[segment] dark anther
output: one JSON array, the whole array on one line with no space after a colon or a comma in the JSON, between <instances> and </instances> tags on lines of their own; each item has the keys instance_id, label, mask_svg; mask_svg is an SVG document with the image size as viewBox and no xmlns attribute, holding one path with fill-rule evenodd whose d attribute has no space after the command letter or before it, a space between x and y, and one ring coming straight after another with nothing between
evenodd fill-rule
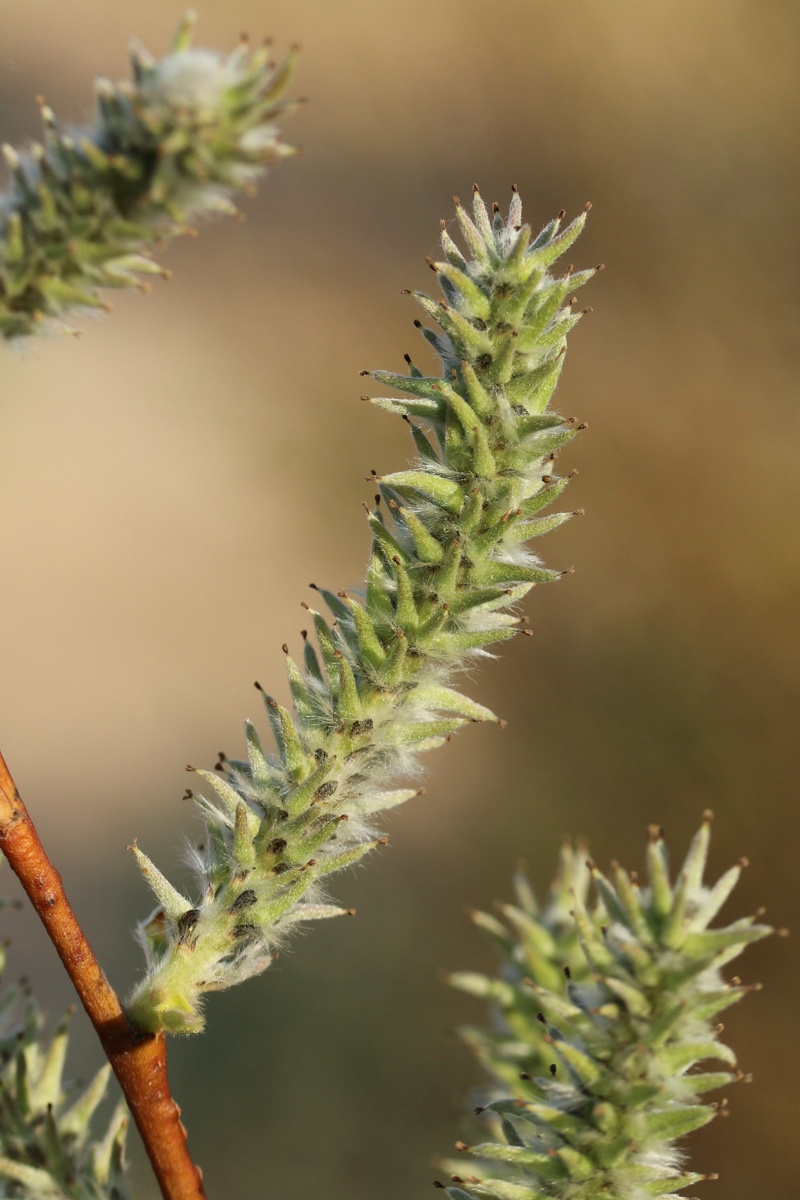
<instances>
[{"instance_id":1,"label":"dark anther","mask_svg":"<svg viewBox=\"0 0 800 1200\"><path fill-rule=\"evenodd\" d=\"M260 935L259 927L253 924L239 924L233 928L233 935L237 940L246 939L251 939Z\"/></svg>"},{"instance_id":2,"label":"dark anther","mask_svg":"<svg viewBox=\"0 0 800 1200\"><path fill-rule=\"evenodd\" d=\"M555 1078L557 1073L557 1067L554 1063L550 1065L549 1070L552 1077Z\"/></svg>"},{"instance_id":3,"label":"dark anther","mask_svg":"<svg viewBox=\"0 0 800 1200\"><path fill-rule=\"evenodd\" d=\"M326 799L334 794L338 787L338 782L333 780L322 783L314 794L314 800L318 801Z\"/></svg>"},{"instance_id":4,"label":"dark anther","mask_svg":"<svg viewBox=\"0 0 800 1200\"><path fill-rule=\"evenodd\" d=\"M328 756L328 752L321 747L316 749L314 753L315 759L319 762L323 762L327 760Z\"/></svg>"},{"instance_id":5,"label":"dark anther","mask_svg":"<svg viewBox=\"0 0 800 1200\"><path fill-rule=\"evenodd\" d=\"M492 356L487 353L479 355L476 361L476 365L479 369L484 370L488 369L492 364Z\"/></svg>"},{"instance_id":6,"label":"dark anther","mask_svg":"<svg viewBox=\"0 0 800 1200\"><path fill-rule=\"evenodd\" d=\"M254 905L257 901L256 892L252 889L247 889L239 894L230 907L229 912L234 913L239 912Z\"/></svg>"},{"instance_id":7,"label":"dark anther","mask_svg":"<svg viewBox=\"0 0 800 1200\"><path fill-rule=\"evenodd\" d=\"M199 918L200 912L197 908L191 908L182 914L178 919L177 926L180 941L184 941L188 936L196 925Z\"/></svg>"},{"instance_id":8,"label":"dark anther","mask_svg":"<svg viewBox=\"0 0 800 1200\"><path fill-rule=\"evenodd\" d=\"M273 854L281 854L286 850L287 846L286 840L282 838L275 838L269 842L266 848L268 853Z\"/></svg>"},{"instance_id":9,"label":"dark anther","mask_svg":"<svg viewBox=\"0 0 800 1200\"><path fill-rule=\"evenodd\" d=\"M353 722L350 728L350 732L351 736L359 736L372 730L374 726L374 722L370 717L363 720L357 720Z\"/></svg>"}]
</instances>

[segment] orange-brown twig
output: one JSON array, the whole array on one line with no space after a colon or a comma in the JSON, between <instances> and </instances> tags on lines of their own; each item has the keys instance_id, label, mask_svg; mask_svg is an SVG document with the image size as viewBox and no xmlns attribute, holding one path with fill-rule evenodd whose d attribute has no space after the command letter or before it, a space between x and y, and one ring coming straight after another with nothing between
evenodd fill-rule
<instances>
[{"instance_id":1,"label":"orange-brown twig","mask_svg":"<svg viewBox=\"0 0 800 1200\"><path fill-rule=\"evenodd\" d=\"M92 951L65 894L60 876L48 857L0 753L0 846L30 899L70 977L116 1075L145 1146L165 1200L205 1200L200 1171L190 1158L178 1106L170 1094L167 1072L165 1040L163 1034L151 1035L139 1034L130 1026L120 1003Z\"/></svg>"}]
</instances>

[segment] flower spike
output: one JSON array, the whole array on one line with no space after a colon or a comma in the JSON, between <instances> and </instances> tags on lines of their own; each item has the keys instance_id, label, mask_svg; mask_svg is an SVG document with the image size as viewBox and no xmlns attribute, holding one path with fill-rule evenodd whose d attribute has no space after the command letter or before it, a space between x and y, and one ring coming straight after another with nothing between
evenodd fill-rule
<instances>
[{"instance_id":1,"label":"flower spike","mask_svg":"<svg viewBox=\"0 0 800 1200\"><path fill-rule=\"evenodd\" d=\"M457 217L467 248L462 254L443 230L444 260L433 265L444 294L440 302L414 292L430 327L417 323L442 360L441 376L426 376L409 363L409 373L364 372L405 398L375 397L375 405L401 414L409 422L419 458L409 469L373 476L384 504L367 512L373 538L364 600L315 587L333 619L309 608L320 654L306 642L303 669L286 652L293 712L263 693L277 752L268 755L249 725L247 760L220 759L218 777L204 775L218 794L213 801L197 795L208 829L194 858L199 878L197 898L185 902L143 855L138 856L161 907L141 930L150 969L129 1000L129 1016L141 1029L193 1032L202 1028L201 996L262 971L295 924L329 914L324 881L331 872L354 863L378 843L372 823L379 813L418 793L397 788L397 777L414 769L417 754L438 746L469 721L497 720L493 713L452 687L455 672L522 630L515 609L533 585L558 579L563 572L546 569L526 544L572 514L531 520L567 483L554 474L554 456L581 428L546 409L562 369L567 333L578 318L563 299L594 272L555 278L547 269L580 233L585 213L560 233L552 222L536 239L522 221L520 197L514 192L508 221L490 220L477 190L471 217L457 205Z\"/></svg>"},{"instance_id":2,"label":"flower spike","mask_svg":"<svg viewBox=\"0 0 800 1200\"><path fill-rule=\"evenodd\" d=\"M91 1126L108 1087L111 1069L107 1063L79 1093L71 1095L64 1079L70 1012L65 1015L49 1043L43 1037L44 1019L33 999L22 996L21 989L13 986L0 989L0 1196L57 1200L67 1196L82 1200L128 1200L129 1193L126 1181L125 1140L128 1118L124 1101L118 1104L100 1141L91 1141ZM0 946L0 976L4 967L5 949Z\"/></svg>"},{"instance_id":3,"label":"flower spike","mask_svg":"<svg viewBox=\"0 0 800 1200\"><path fill-rule=\"evenodd\" d=\"M490 1001L496 1014L491 1032L473 1027L461 1031L492 1078L492 1092L480 1112L486 1114L492 1139L462 1150L478 1162L450 1164L470 1179L446 1190L452 1200L497 1200L524 1196L532 1200L624 1200L678 1200L677 1193L706 1177L685 1169L676 1141L712 1120L719 1108L705 1096L739 1078L734 1052L719 1039L718 1015L751 990L722 976L722 968L749 944L773 932L749 917L722 928L708 928L742 868L734 867L713 888L702 883L711 821L708 813L674 882L669 875L662 831L653 827L648 846L649 886L641 888L616 864L609 880L586 856L585 848L564 847L560 872L545 906L540 909L526 880L517 878L517 904L503 906L504 921L478 913L474 919L498 944L504 962L499 980L465 972L451 976L452 985Z\"/></svg>"}]
</instances>

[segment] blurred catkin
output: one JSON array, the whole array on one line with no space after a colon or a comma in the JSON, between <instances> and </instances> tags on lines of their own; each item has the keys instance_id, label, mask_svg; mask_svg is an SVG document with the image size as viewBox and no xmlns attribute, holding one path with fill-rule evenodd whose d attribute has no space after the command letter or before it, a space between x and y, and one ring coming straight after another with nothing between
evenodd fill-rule
<instances>
[{"instance_id":1,"label":"blurred catkin","mask_svg":"<svg viewBox=\"0 0 800 1200\"><path fill-rule=\"evenodd\" d=\"M252 52L244 42L228 57L192 47L192 16L183 21L169 54L158 62L137 45L132 50L133 81L116 84L102 78L96 82L96 120L88 130L62 131L49 107L42 102L44 139L22 155L6 144L3 149L14 180L10 193L0 200L0 334L9 340L64 326L63 317L74 311L107 307L100 289L144 285L144 276L167 273L148 256L154 244L187 231L189 219L212 213L236 213L231 194L254 184L269 163L296 151L281 141L274 120L293 104L282 99L294 67L293 53L279 67L271 63L266 45Z\"/></svg>"},{"instance_id":2,"label":"blurred catkin","mask_svg":"<svg viewBox=\"0 0 800 1200\"><path fill-rule=\"evenodd\" d=\"M107 1091L111 1070L107 1063L78 1095L65 1083L64 1073L67 1050L69 1013L48 1043L43 1036L44 1019L34 999L15 986L0 988L0 1197L30 1200L128 1200L124 1146L128 1118L125 1103L118 1103L102 1139L92 1141L92 1120ZM5 964L5 947L0 944L0 976Z\"/></svg>"}]
</instances>

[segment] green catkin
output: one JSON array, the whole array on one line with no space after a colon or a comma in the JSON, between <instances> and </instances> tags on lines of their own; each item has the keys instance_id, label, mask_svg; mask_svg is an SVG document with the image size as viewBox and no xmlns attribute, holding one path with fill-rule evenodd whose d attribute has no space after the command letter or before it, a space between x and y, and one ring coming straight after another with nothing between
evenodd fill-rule
<instances>
[{"instance_id":1,"label":"green catkin","mask_svg":"<svg viewBox=\"0 0 800 1200\"><path fill-rule=\"evenodd\" d=\"M131 51L133 81L113 85L107 80L97 81L95 121L83 131L61 130L49 106L42 104L43 140L21 154L8 145L2 148L13 179L10 193L0 199L0 336L12 340L48 330L69 329L62 319L76 311L107 308L101 289L127 287L147 288L146 276L169 274L149 257L154 244L189 231L189 220L211 213L237 214L231 194L252 187L268 164L297 151L281 141L274 120L294 105L283 97L293 70L294 53L278 66L270 62L267 46L251 51L244 41L228 58L191 46L193 17L183 21L169 54L158 62L138 46Z\"/></svg>"},{"instance_id":2,"label":"green catkin","mask_svg":"<svg viewBox=\"0 0 800 1200\"><path fill-rule=\"evenodd\" d=\"M12 986L0 989L0 1196L27 1200L129 1200L125 1176L125 1139L128 1120L125 1102L120 1102L110 1119L105 1135L97 1141L91 1141L91 1127L95 1113L105 1096L112 1068L104 1066L81 1092L71 1096L64 1080L68 1035L68 1016L60 1023L49 1045L42 1036L43 1019L34 1001ZM0 945L0 976L4 967L5 949Z\"/></svg>"},{"instance_id":3,"label":"green catkin","mask_svg":"<svg viewBox=\"0 0 800 1200\"><path fill-rule=\"evenodd\" d=\"M543 269L579 235L585 213L560 233L558 253L550 245L556 232L532 240L515 190L507 220L491 220L476 189L472 219L457 205L457 217L470 251L457 256L446 230L442 241L447 262L432 264L445 293L445 304L415 295L437 330L420 328L442 359L442 376L425 376L409 362L409 375L378 371L363 373L407 396L402 400L376 397L375 404L410 418L418 459L409 469L374 478L384 503L369 513L372 543L365 600L315 589L331 610L332 623L311 609L320 656L306 643L304 669L289 662L293 713L265 696L278 754L266 757L253 733L248 734L249 761L219 763L225 784L216 803L197 797L210 829L194 859L200 883L189 932L170 910L141 929L149 969L128 1003L129 1015L138 1028L192 1033L202 1028L202 993L225 988L265 968L293 924L342 911L321 902L323 877L355 860L377 843L372 822L377 814L416 793L397 791L396 778L413 768L417 753L440 745L467 722L497 718L450 687L453 675L492 645L519 632L515 608L533 584L558 578L560 573L544 569L523 540L545 532L568 515L520 524L560 493L565 481L554 476L553 451L576 435L576 425L551 413L540 418L560 370L571 320L562 306L566 283ZM245 938L237 904L242 894L249 896ZM251 822L246 835L236 802L245 803Z\"/></svg>"},{"instance_id":4,"label":"green catkin","mask_svg":"<svg viewBox=\"0 0 800 1200\"><path fill-rule=\"evenodd\" d=\"M711 827L708 813L674 882L670 879L662 831L652 828L648 848L649 886L640 888L615 864L612 881L587 860L585 847L563 850L561 869L546 904L539 908L525 879L517 879L517 904L501 909L506 922L478 913L474 919L498 944L503 962L500 981L469 972L450 976L455 987L491 1001L494 1011L491 1030L468 1028L461 1031L492 1078L492 1094L482 1108L494 1139L470 1147L456 1144L468 1159L449 1162L452 1186L440 1184L452 1200L599 1200L677 1200L677 1193L707 1177L685 1169L677 1140L713 1119L719 1107L705 1095L741 1078L732 1050L719 1040L718 1014L753 989L722 977L722 968L750 944L773 931L749 918L720 929L707 929L740 874L741 864L725 874L714 888L702 884ZM708 1061L725 1066L707 1070Z\"/></svg>"}]
</instances>

